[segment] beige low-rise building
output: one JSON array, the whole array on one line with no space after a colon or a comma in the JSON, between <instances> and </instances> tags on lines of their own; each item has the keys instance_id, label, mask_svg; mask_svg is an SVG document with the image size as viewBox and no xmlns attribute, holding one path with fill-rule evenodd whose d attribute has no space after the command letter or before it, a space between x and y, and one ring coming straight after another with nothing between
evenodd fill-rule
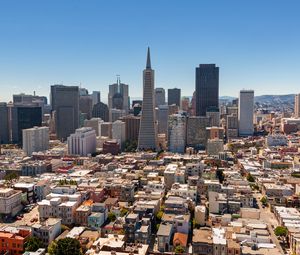
<instances>
[{"instance_id":1,"label":"beige low-rise building","mask_svg":"<svg viewBox=\"0 0 300 255\"><path fill-rule=\"evenodd\" d=\"M1 214L14 216L22 209L21 200L22 191L15 190L10 188L4 188L0 189L0 212Z\"/></svg>"}]
</instances>

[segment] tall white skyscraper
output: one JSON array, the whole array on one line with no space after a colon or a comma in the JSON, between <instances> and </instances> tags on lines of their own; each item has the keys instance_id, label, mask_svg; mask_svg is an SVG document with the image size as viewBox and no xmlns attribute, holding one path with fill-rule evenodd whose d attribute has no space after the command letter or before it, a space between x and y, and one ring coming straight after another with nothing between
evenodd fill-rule
<instances>
[{"instance_id":1,"label":"tall white skyscraper","mask_svg":"<svg viewBox=\"0 0 300 255\"><path fill-rule=\"evenodd\" d=\"M24 152L29 156L31 156L33 152L46 151L49 147L49 128L47 127L32 127L34 128L24 129L22 130L23 148Z\"/></svg>"},{"instance_id":2,"label":"tall white skyscraper","mask_svg":"<svg viewBox=\"0 0 300 255\"><path fill-rule=\"evenodd\" d=\"M253 135L254 130L253 123L254 101L254 91L252 90L240 90L239 101L238 121L239 127L239 136L249 136Z\"/></svg>"},{"instance_id":3,"label":"tall white skyscraper","mask_svg":"<svg viewBox=\"0 0 300 255\"><path fill-rule=\"evenodd\" d=\"M300 118L300 94L296 94L295 97L295 105L294 110L295 116L296 118Z\"/></svg>"},{"instance_id":4,"label":"tall white skyscraper","mask_svg":"<svg viewBox=\"0 0 300 255\"><path fill-rule=\"evenodd\" d=\"M68 152L70 155L74 155L87 156L87 155L95 152L96 150L96 133L94 129L90 127L85 127L77 129L76 129L75 133L70 135L67 140L68 142Z\"/></svg>"},{"instance_id":5,"label":"tall white skyscraper","mask_svg":"<svg viewBox=\"0 0 300 255\"><path fill-rule=\"evenodd\" d=\"M124 142L125 142L126 136L126 131L125 122L119 121L121 120L116 120L116 121L112 123L112 138L117 140L121 147Z\"/></svg>"},{"instance_id":6,"label":"tall white skyscraper","mask_svg":"<svg viewBox=\"0 0 300 255\"><path fill-rule=\"evenodd\" d=\"M154 105L155 107L154 88L154 71L151 67L150 53L150 49L148 48L146 67L143 72L143 98L142 113L139 133L138 150L147 150L149 149L156 150L157 144L156 126L155 121L156 120L155 115L155 110Z\"/></svg>"}]
</instances>

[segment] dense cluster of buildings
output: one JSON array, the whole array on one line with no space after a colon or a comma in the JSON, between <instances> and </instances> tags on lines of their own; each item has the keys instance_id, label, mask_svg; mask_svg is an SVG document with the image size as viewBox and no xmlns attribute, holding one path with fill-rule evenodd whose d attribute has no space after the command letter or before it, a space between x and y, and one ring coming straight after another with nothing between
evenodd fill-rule
<instances>
[{"instance_id":1,"label":"dense cluster of buildings","mask_svg":"<svg viewBox=\"0 0 300 255\"><path fill-rule=\"evenodd\" d=\"M299 94L295 98L294 112L271 108L254 102L254 90L240 90L239 98L232 100L219 100L219 68L214 64L201 64L196 69L195 92L191 100L181 96L181 90L177 88L167 90L168 100L164 88L155 88L154 75L148 48L146 67L143 72L143 100L129 100L129 85L121 83L119 76L116 83L109 86L108 105L100 101L100 91L89 94L86 89L75 86L51 85L51 105L47 104L47 98L22 94L13 96L13 102L0 104L0 212L1 216L0 235L0 251L9 254L23 254L27 242L31 236L39 238L42 244L38 252L25 254L45 254L47 247L53 242L69 237L78 240L83 253L93 255L139 255L167 253L205 255L300 254L300 113ZM287 233L276 238L276 229L281 226Z\"/></svg>"}]
</instances>

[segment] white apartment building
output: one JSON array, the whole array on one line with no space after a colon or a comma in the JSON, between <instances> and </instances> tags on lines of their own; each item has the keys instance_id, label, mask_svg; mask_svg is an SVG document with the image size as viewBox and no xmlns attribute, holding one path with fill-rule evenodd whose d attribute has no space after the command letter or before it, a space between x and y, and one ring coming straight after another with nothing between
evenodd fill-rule
<instances>
[{"instance_id":1,"label":"white apartment building","mask_svg":"<svg viewBox=\"0 0 300 255\"><path fill-rule=\"evenodd\" d=\"M74 155L87 156L87 155L95 152L96 150L96 132L90 127L84 127L82 128L76 129L75 133L70 135L67 140L68 144L68 152L70 155Z\"/></svg>"},{"instance_id":2,"label":"white apartment building","mask_svg":"<svg viewBox=\"0 0 300 255\"><path fill-rule=\"evenodd\" d=\"M37 203L38 205L39 216L41 221L43 221L49 218L61 218L62 220L62 224L69 225L75 223L75 218L76 210L80 204L81 198L80 194L58 194L52 193L47 196L47 199L45 199Z\"/></svg>"},{"instance_id":3,"label":"white apartment building","mask_svg":"<svg viewBox=\"0 0 300 255\"><path fill-rule=\"evenodd\" d=\"M31 227L33 236L39 238L43 243L46 248L56 237L60 235L61 231L61 219L55 218L48 218L46 221L38 223L36 223Z\"/></svg>"},{"instance_id":4,"label":"white apartment building","mask_svg":"<svg viewBox=\"0 0 300 255\"><path fill-rule=\"evenodd\" d=\"M117 140L117 141L120 145L120 146L125 142L126 138L126 134L125 123L119 120L116 120L116 121L112 123L112 138Z\"/></svg>"},{"instance_id":5,"label":"white apartment building","mask_svg":"<svg viewBox=\"0 0 300 255\"><path fill-rule=\"evenodd\" d=\"M33 152L46 151L49 147L49 128L47 127L32 127L34 128L24 129L22 130L23 148L24 152L29 156L31 156Z\"/></svg>"}]
</instances>

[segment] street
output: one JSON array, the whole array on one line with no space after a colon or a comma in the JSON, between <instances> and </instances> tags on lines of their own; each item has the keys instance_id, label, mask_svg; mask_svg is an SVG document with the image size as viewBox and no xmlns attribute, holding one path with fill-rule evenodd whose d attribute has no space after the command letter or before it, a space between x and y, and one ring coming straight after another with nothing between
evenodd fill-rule
<instances>
[{"instance_id":1,"label":"street","mask_svg":"<svg viewBox=\"0 0 300 255\"><path fill-rule=\"evenodd\" d=\"M271 226L273 225L275 229L278 225L278 223L274 215L270 210L269 207L267 207L263 208L260 200L261 194L259 193L255 193L253 194L257 201L257 203L261 213L260 214L260 220L264 221L267 225L268 226L268 230L270 234L272 241L276 246L277 247L281 254L285 254L283 250L277 237L275 236L273 227Z\"/></svg>"}]
</instances>

